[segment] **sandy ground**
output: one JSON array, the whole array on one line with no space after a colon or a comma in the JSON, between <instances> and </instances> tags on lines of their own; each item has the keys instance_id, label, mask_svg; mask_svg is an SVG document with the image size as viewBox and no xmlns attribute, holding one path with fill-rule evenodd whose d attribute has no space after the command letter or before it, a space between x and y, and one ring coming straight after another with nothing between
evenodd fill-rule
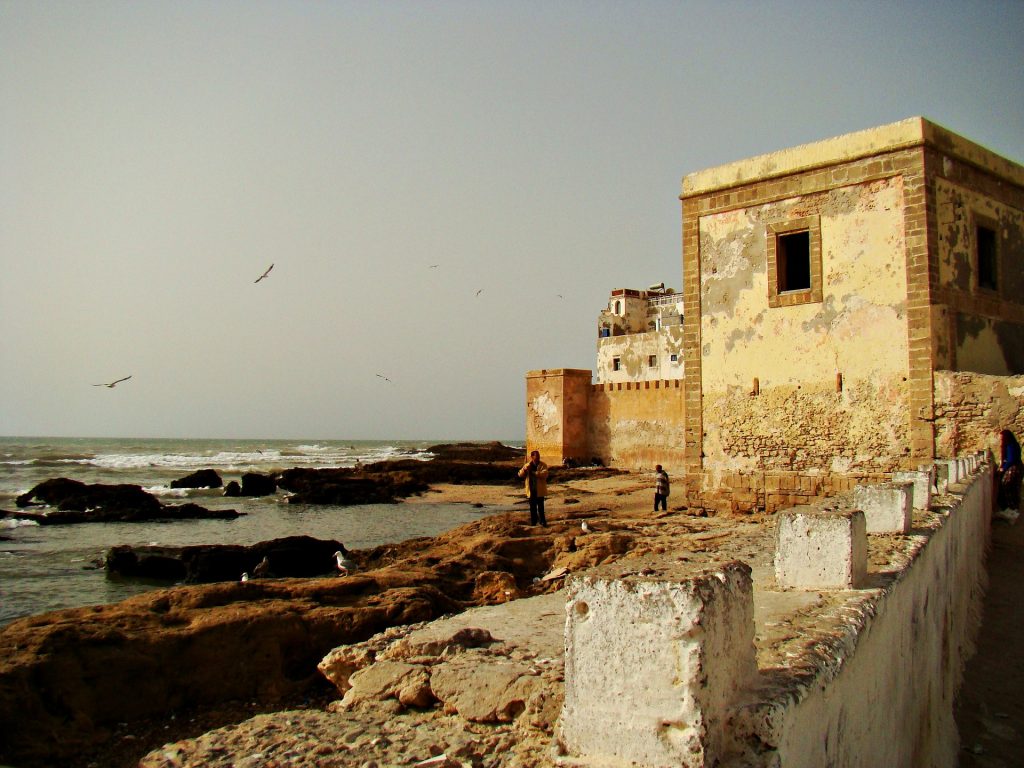
<instances>
[{"instance_id":1,"label":"sandy ground","mask_svg":"<svg viewBox=\"0 0 1024 768\"><path fill-rule=\"evenodd\" d=\"M544 723L471 725L441 708L425 711L396 710L394 706L378 706L350 712L335 704L326 707L267 714L155 750L140 764L148 768L176 768L257 765L333 766L352 765L366 768L431 761L428 765L532 766L551 765L550 730ZM652 513L652 480L638 475L574 480L550 487L547 511L551 536L577 530L584 519L600 534L625 533L635 537L631 546L645 554L670 554L682 559L710 556L741 559L753 567L755 580L770 581L774 519L701 517L671 501L668 513ZM994 526L990 582L977 656L969 663L958 707L958 721L963 745L961 766L991 767L1024 765L1024 710L1021 703L1023 665L1017 650L1024 626L1024 613L1017 604L1016 588L1024 579L1024 523L1014 526L997 522ZM558 697L560 682L564 595L556 592L496 606L483 607L416 629L412 637L442 636L464 626L484 627L503 643L488 654L502 664L514 659L540 668ZM792 617L771 630L761 629L758 641L760 666L771 665L767 656L785 656L788 648L797 649L820 629L822 609L830 607L827 593L797 595L808 605L755 604L755 621L760 627L777 626L770 620L775 612ZM470 503L528 512L519 487L510 486L439 485L422 500ZM870 554L874 566L899 558L898 544L879 542Z\"/></svg>"}]
</instances>

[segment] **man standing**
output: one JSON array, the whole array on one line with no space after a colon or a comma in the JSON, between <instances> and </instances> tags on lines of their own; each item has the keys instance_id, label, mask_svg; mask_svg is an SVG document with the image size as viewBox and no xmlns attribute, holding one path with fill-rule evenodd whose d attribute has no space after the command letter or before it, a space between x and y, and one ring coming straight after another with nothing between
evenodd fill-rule
<instances>
[{"instance_id":1,"label":"man standing","mask_svg":"<svg viewBox=\"0 0 1024 768\"><path fill-rule=\"evenodd\" d=\"M519 470L518 476L525 479L525 489L528 496L530 509L531 525L547 526L544 508L544 502L546 494L546 479L548 472L548 466L540 460L540 452L535 450L530 453L530 461Z\"/></svg>"},{"instance_id":2,"label":"man standing","mask_svg":"<svg viewBox=\"0 0 1024 768\"><path fill-rule=\"evenodd\" d=\"M655 482L654 511L657 512L660 504L663 511L667 511L667 501L670 491L670 485L668 473L660 465L656 465Z\"/></svg>"}]
</instances>

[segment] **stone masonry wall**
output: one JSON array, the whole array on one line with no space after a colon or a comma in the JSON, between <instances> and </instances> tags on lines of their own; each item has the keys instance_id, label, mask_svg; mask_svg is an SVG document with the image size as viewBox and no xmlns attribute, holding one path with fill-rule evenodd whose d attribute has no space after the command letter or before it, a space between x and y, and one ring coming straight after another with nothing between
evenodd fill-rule
<instances>
[{"instance_id":1,"label":"stone masonry wall","mask_svg":"<svg viewBox=\"0 0 1024 768\"><path fill-rule=\"evenodd\" d=\"M998 431L1009 428L1020 439L1024 438L1024 376L994 376L965 372L935 371L935 410L936 458L947 458L977 450L989 450L995 458L999 456Z\"/></svg>"}]
</instances>

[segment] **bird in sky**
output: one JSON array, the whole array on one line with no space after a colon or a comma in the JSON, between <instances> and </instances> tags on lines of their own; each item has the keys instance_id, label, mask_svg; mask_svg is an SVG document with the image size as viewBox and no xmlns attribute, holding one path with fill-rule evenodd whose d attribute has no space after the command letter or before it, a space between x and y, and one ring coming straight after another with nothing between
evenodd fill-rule
<instances>
[{"instance_id":1,"label":"bird in sky","mask_svg":"<svg viewBox=\"0 0 1024 768\"><path fill-rule=\"evenodd\" d=\"M556 294L558 298L563 299L564 299L564 296L561 294Z\"/></svg>"},{"instance_id":2,"label":"bird in sky","mask_svg":"<svg viewBox=\"0 0 1024 768\"><path fill-rule=\"evenodd\" d=\"M275 265L272 263L261 276L256 279L253 284L258 283L268 277L269 274Z\"/></svg>"},{"instance_id":3,"label":"bird in sky","mask_svg":"<svg viewBox=\"0 0 1024 768\"><path fill-rule=\"evenodd\" d=\"M110 388L114 388L118 384L133 377L129 375L122 378L116 380L109 383L94 384L93 386L105 387Z\"/></svg>"},{"instance_id":4,"label":"bird in sky","mask_svg":"<svg viewBox=\"0 0 1024 768\"><path fill-rule=\"evenodd\" d=\"M378 374L374 374L379 378L380 378L389 383L392 383L390 379L387 377L379 373L376 373Z\"/></svg>"},{"instance_id":5,"label":"bird in sky","mask_svg":"<svg viewBox=\"0 0 1024 768\"><path fill-rule=\"evenodd\" d=\"M483 289L478 289L480 290L477 290L475 295L478 296L483 292Z\"/></svg>"},{"instance_id":6,"label":"bird in sky","mask_svg":"<svg viewBox=\"0 0 1024 768\"><path fill-rule=\"evenodd\" d=\"M431 264L433 265L429 265L428 268L431 269L438 268L439 266L439 264Z\"/></svg>"}]
</instances>

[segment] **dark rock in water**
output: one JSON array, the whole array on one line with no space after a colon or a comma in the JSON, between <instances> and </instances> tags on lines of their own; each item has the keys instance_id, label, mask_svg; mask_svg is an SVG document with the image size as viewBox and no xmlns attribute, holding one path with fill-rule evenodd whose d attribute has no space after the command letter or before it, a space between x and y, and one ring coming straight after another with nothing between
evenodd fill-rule
<instances>
[{"instance_id":1,"label":"dark rock in water","mask_svg":"<svg viewBox=\"0 0 1024 768\"><path fill-rule=\"evenodd\" d=\"M485 462L525 460L525 449L509 447L497 441L482 443L468 443L440 444L429 447L427 451L433 454L436 459L451 461L481 461Z\"/></svg>"},{"instance_id":2,"label":"dark rock in water","mask_svg":"<svg viewBox=\"0 0 1024 768\"><path fill-rule=\"evenodd\" d=\"M42 525L100 522L136 522L154 520L187 519L231 519L240 515L236 510L209 510L196 504L162 505L157 498L135 485L118 485L88 484L64 478L46 480L16 499L17 507L49 506L45 511L15 512L12 517L34 521Z\"/></svg>"},{"instance_id":3,"label":"dark rock in water","mask_svg":"<svg viewBox=\"0 0 1024 768\"><path fill-rule=\"evenodd\" d=\"M204 469L195 472L180 479L174 480L170 483L170 488L221 488L223 484L222 478L214 469Z\"/></svg>"},{"instance_id":4,"label":"dark rock in water","mask_svg":"<svg viewBox=\"0 0 1024 768\"><path fill-rule=\"evenodd\" d=\"M240 496L260 496L271 495L275 493L277 489L277 484L273 476L256 473L245 473L242 477Z\"/></svg>"},{"instance_id":5,"label":"dark rock in water","mask_svg":"<svg viewBox=\"0 0 1024 768\"><path fill-rule=\"evenodd\" d=\"M232 480L225 486L224 495L226 497L237 497L241 496L241 487L237 481Z\"/></svg>"},{"instance_id":6,"label":"dark rock in water","mask_svg":"<svg viewBox=\"0 0 1024 768\"><path fill-rule=\"evenodd\" d=\"M82 511L74 509L69 510L53 509L37 512L16 512L12 515L18 519L34 521L41 525L59 525L104 522L143 522L157 520L232 519L236 518L243 514L234 509L222 510L211 510L193 503L180 505L159 505L154 509L122 509L101 507Z\"/></svg>"},{"instance_id":7,"label":"dark rock in water","mask_svg":"<svg viewBox=\"0 0 1024 768\"><path fill-rule=\"evenodd\" d=\"M160 501L137 485L118 485L88 484L65 478L57 478L44 481L16 499L17 506L21 508L29 506L44 505L55 507L60 511L97 512L103 514L109 513L132 514L140 516L155 515L161 508Z\"/></svg>"},{"instance_id":8,"label":"dark rock in water","mask_svg":"<svg viewBox=\"0 0 1024 768\"><path fill-rule=\"evenodd\" d=\"M190 583L208 583L226 581L238 581L243 571L259 577L312 577L335 573L335 552L344 548L341 542L302 536L277 539L249 546L235 545L197 545L180 547L151 545L122 545L111 548L107 553L105 563L108 573L116 573L122 576Z\"/></svg>"},{"instance_id":9,"label":"dark rock in water","mask_svg":"<svg viewBox=\"0 0 1024 768\"><path fill-rule=\"evenodd\" d=\"M346 505L381 503L391 503L408 496L426 491L428 484L406 472L393 472L381 473L350 469L316 469L294 468L283 472L278 477L278 486L294 494L288 500L293 503Z\"/></svg>"}]
</instances>

